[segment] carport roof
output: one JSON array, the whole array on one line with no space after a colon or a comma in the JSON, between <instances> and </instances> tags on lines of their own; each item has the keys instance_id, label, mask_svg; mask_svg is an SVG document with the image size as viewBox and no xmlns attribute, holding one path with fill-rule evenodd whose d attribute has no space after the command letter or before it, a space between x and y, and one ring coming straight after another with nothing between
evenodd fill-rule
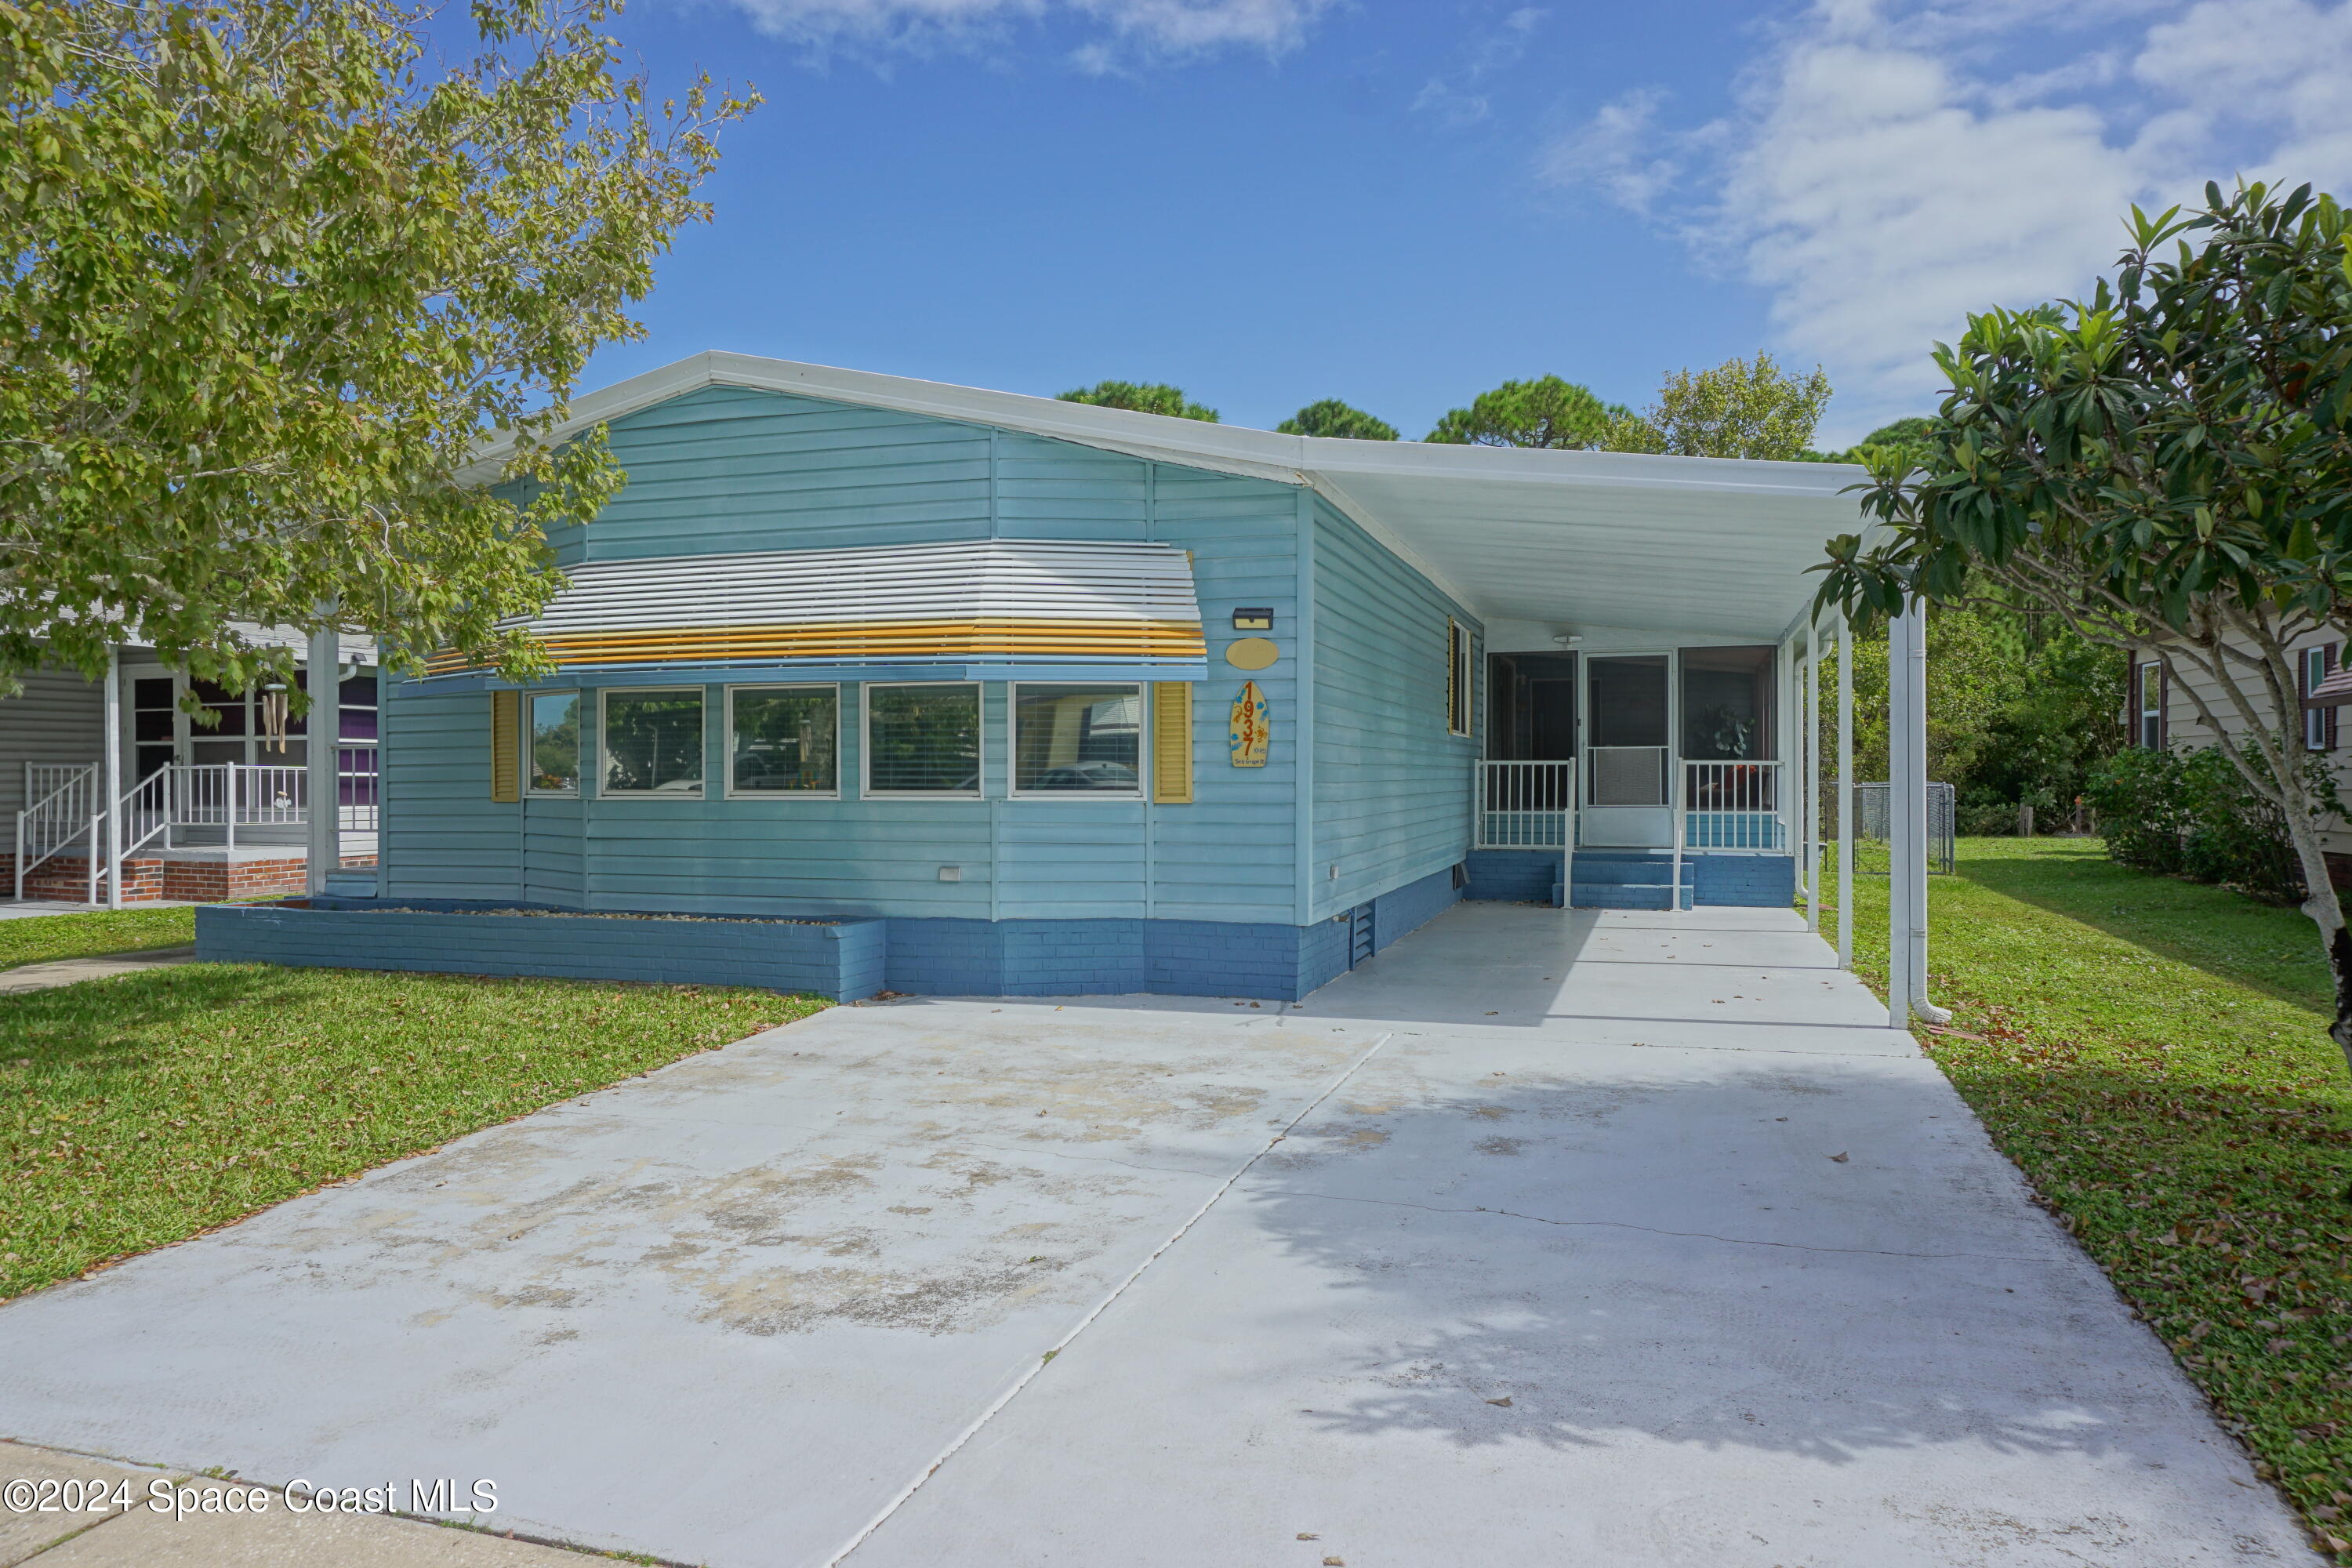
<instances>
[{"instance_id":1,"label":"carport roof","mask_svg":"<svg viewBox=\"0 0 2352 1568\"><path fill-rule=\"evenodd\" d=\"M1029 433L1160 461L1306 486L1322 493L1480 616L1777 638L1802 618L1826 538L1863 528L1854 496L1842 492L1864 477L1855 466L1352 440L1295 436L756 356L709 351L574 400L565 431L612 418L711 385L765 390Z\"/></svg>"}]
</instances>

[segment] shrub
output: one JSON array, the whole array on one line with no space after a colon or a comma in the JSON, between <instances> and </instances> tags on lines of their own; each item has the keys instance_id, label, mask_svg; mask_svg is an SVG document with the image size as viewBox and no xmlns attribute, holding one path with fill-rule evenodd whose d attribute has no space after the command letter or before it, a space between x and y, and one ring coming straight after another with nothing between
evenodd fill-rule
<instances>
[{"instance_id":1,"label":"shrub","mask_svg":"<svg viewBox=\"0 0 2352 1568\"><path fill-rule=\"evenodd\" d=\"M2219 749L2208 748L2181 753L2135 749L2116 754L2095 773L2085 799L2098 813L2110 856L2127 866L2233 886L2257 897L2283 903L2298 903L2306 896L2301 868L2282 810L2257 795ZM2311 763L2314 788L2333 798L2323 765Z\"/></svg>"},{"instance_id":2,"label":"shrub","mask_svg":"<svg viewBox=\"0 0 2352 1568\"><path fill-rule=\"evenodd\" d=\"M2098 816L2109 856L2124 865L2158 873L2178 874L2183 870L2182 841L2189 828L2182 760L2169 752L2135 748L2118 752L2095 767L2089 775L2084 799Z\"/></svg>"}]
</instances>

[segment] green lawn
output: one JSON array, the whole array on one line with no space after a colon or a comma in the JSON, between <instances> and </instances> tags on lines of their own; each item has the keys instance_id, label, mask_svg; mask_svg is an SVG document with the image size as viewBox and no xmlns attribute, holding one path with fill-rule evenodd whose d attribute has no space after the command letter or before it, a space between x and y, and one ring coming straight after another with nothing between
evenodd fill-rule
<instances>
[{"instance_id":1,"label":"green lawn","mask_svg":"<svg viewBox=\"0 0 2352 1568\"><path fill-rule=\"evenodd\" d=\"M189 907L136 909L49 915L0 920L0 970L34 963L130 951L189 945L194 942L194 909Z\"/></svg>"},{"instance_id":2,"label":"green lawn","mask_svg":"<svg viewBox=\"0 0 2352 1568\"><path fill-rule=\"evenodd\" d=\"M2051 1208L2116 1280L2341 1562L2352 1563L2352 1089L2341 1053L2326 1037L2329 982L2314 928L2296 911L2263 906L2223 889L2123 869L2086 840L1961 840L1958 876L1931 878L1930 974L1934 999L1956 1011L1951 1033L1928 1038L1931 1054ZM1886 944L1885 879L1856 879L1856 966L1883 994Z\"/></svg>"},{"instance_id":3,"label":"green lawn","mask_svg":"<svg viewBox=\"0 0 2352 1568\"><path fill-rule=\"evenodd\" d=\"M0 1300L126 1256L185 1238L317 1186L822 1009L823 1000L759 991L198 964L0 998Z\"/></svg>"}]
</instances>

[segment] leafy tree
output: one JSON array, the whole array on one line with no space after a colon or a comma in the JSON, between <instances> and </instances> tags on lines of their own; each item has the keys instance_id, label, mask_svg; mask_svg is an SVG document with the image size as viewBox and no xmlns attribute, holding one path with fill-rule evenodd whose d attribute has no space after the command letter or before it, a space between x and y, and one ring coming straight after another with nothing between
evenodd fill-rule
<instances>
[{"instance_id":1,"label":"leafy tree","mask_svg":"<svg viewBox=\"0 0 2352 1568\"><path fill-rule=\"evenodd\" d=\"M238 690L270 674L291 684L292 656L241 637L237 623L311 627L330 599L342 628L387 634L395 668L449 646L521 674L539 666L535 643L494 623L540 607L561 581L546 570L545 530L590 519L622 482L598 431L556 447L541 441L595 345L640 334L624 310L650 288L653 263L679 225L708 216L692 192L716 162L715 130L755 105L696 80L680 100L648 110L641 82L615 76L618 45L597 30L603 0L475 0L476 53L445 71L426 68L428 11L393 0L17 0L0 5L0 689L47 654L95 674L125 621L194 674ZM513 443L479 484L482 438L496 432Z\"/></svg>"},{"instance_id":2,"label":"leafy tree","mask_svg":"<svg viewBox=\"0 0 2352 1568\"><path fill-rule=\"evenodd\" d=\"M1601 444L1613 450L1732 458L1793 460L1805 455L1832 392L1826 374L1819 368L1803 377L1783 371L1769 353L1759 352L1753 361L1734 358L1708 371L1678 371L1667 376L1656 402L1640 415L1621 412L1612 421Z\"/></svg>"},{"instance_id":3,"label":"leafy tree","mask_svg":"<svg viewBox=\"0 0 2352 1568\"><path fill-rule=\"evenodd\" d=\"M1073 389L1057 395L1060 400L1213 423L1219 422L1218 410L1190 401L1181 389L1167 384L1140 384L1106 380L1088 387Z\"/></svg>"},{"instance_id":4,"label":"leafy tree","mask_svg":"<svg viewBox=\"0 0 2352 1568\"><path fill-rule=\"evenodd\" d=\"M2280 811L2337 986L2332 1036L2352 1063L2352 942L2320 842L2340 808L2326 774L2304 766L2293 644L2308 632L2352 626L2352 269L2342 209L2328 196L2248 184L2227 195L2209 184L2201 210L2131 215L2129 246L2089 300L1972 317L1958 346L1936 351L1949 389L1920 454L1873 452L1864 506L1886 529L1868 548L1856 534L1831 540L1822 597L1859 613L1890 612L1907 598L1958 603L1996 598L2060 618L2087 641L2155 658L2252 795Z\"/></svg>"},{"instance_id":5,"label":"leafy tree","mask_svg":"<svg viewBox=\"0 0 2352 1568\"><path fill-rule=\"evenodd\" d=\"M1388 423L1337 399L1325 399L1301 408L1295 416L1275 426L1278 433L1352 439L1393 441L1399 439L1399 431Z\"/></svg>"},{"instance_id":6,"label":"leafy tree","mask_svg":"<svg viewBox=\"0 0 2352 1568\"><path fill-rule=\"evenodd\" d=\"M1469 407L1450 410L1424 439L1431 443L1486 445L1545 448L1582 448L1601 446L1613 420L1628 415L1623 405L1602 403L1589 388L1552 374L1529 381L1509 381L1476 397Z\"/></svg>"},{"instance_id":7,"label":"leafy tree","mask_svg":"<svg viewBox=\"0 0 2352 1568\"><path fill-rule=\"evenodd\" d=\"M1795 454L1796 460L1831 463L1861 464L1864 448L1879 447L1916 449L1921 447L1933 425L1932 418L1914 416L1897 419L1873 431L1852 447L1833 452L1805 450Z\"/></svg>"}]
</instances>

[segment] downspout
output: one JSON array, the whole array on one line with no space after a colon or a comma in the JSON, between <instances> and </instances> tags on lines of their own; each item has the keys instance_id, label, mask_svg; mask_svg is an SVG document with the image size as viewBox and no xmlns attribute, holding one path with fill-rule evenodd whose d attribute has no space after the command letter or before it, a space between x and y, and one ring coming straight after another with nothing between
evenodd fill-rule
<instances>
[{"instance_id":1,"label":"downspout","mask_svg":"<svg viewBox=\"0 0 2352 1568\"><path fill-rule=\"evenodd\" d=\"M1851 624L1842 614L1837 621L1838 676L1837 704L1837 798L1838 831L1837 951L1839 969L1851 970L1853 958L1853 717Z\"/></svg>"},{"instance_id":2,"label":"downspout","mask_svg":"<svg viewBox=\"0 0 2352 1568\"><path fill-rule=\"evenodd\" d=\"M1951 1015L1927 1000L1927 942L1925 616L1924 605L1908 605L1890 621L1890 891L1889 1007L1891 1026L1904 1029L1914 1016L1929 1024L1948 1023Z\"/></svg>"},{"instance_id":3,"label":"downspout","mask_svg":"<svg viewBox=\"0 0 2352 1568\"><path fill-rule=\"evenodd\" d=\"M1822 641L1818 620L1808 622L1803 708L1804 727L1801 743L1806 769L1803 803L1803 849L1806 884L1808 932L1818 934L1820 928L1820 874L1821 867L1819 817L1821 772L1819 739L1819 690L1818 666Z\"/></svg>"},{"instance_id":4,"label":"downspout","mask_svg":"<svg viewBox=\"0 0 2352 1568\"><path fill-rule=\"evenodd\" d=\"M1316 616L1316 532L1315 497L1303 486L1296 490L1297 641L1294 706L1297 713L1292 727L1296 788L1295 869L1297 890L1296 920L1302 929L1314 922L1314 700Z\"/></svg>"}]
</instances>

